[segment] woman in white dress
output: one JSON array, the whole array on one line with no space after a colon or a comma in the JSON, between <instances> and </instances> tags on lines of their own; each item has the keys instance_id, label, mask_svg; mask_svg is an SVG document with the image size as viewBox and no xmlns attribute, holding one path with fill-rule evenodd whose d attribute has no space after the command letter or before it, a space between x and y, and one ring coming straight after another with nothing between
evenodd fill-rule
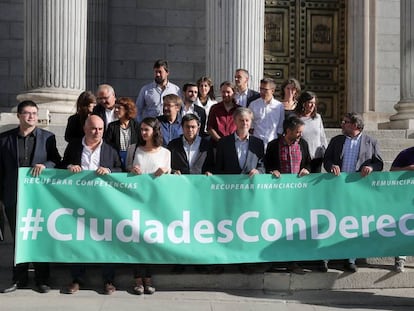
<instances>
[{"instance_id":1,"label":"woman in white dress","mask_svg":"<svg viewBox=\"0 0 414 311\"><path fill-rule=\"evenodd\" d=\"M143 174L154 174L155 176L159 176L170 173L171 169L171 156L170 151L162 146L162 136L159 121L155 118L149 117L143 119L140 125L140 132L137 144L130 145L128 149L126 165L127 170L134 174L140 175ZM133 292L138 295L144 294L152 294L155 292L155 288L153 287L151 278L152 276L151 270L149 265L140 265L135 267L134 272L135 284L133 288Z\"/></svg>"},{"instance_id":2,"label":"woman in white dress","mask_svg":"<svg viewBox=\"0 0 414 311\"><path fill-rule=\"evenodd\" d=\"M324 155L327 145L327 141L323 124L322 119L319 113L317 113L317 97L315 93L309 91L305 91L299 96L297 106L295 111L299 118L304 121L305 125L302 137L308 143L311 160L311 173L320 173Z\"/></svg>"},{"instance_id":3,"label":"woman in white dress","mask_svg":"<svg viewBox=\"0 0 414 311\"><path fill-rule=\"evenodd\" d=\"M144 174L154 174L155 176L159 176L170 173L171 169L171 156L170 151L162 146L162 135L160 129L160 122L155 118L149 117L142 120L140 124L140 132L138 142L138 144L133 144L128 147L126 166L129 172L139 175Z\"/></svg>"}]
</instances>

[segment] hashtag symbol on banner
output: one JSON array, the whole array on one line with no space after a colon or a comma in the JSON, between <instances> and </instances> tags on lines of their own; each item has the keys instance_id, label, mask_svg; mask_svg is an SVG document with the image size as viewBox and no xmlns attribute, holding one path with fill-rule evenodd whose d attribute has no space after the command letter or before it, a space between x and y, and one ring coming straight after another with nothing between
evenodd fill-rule
<instances>
[{"instance_id":1,"label":"hashtag symbol on banner","mask_svg":"<svg viewBox=\"0 0 414 311\"><path fill-rule=\"evenodd\" d=\"M33 216L33 209L28 209L25 217L22 217L22 221L24 224L24 226L20 228L20 232L23 232L23 240L27 240L29 238L29 234L31 231L32 235L32 240L36 240L37 238L37 233L41 231L43 231L43 229L40 225L44 222L44 218L42 217L41 216L42 211L39 209L36 210L36 214L37 215Z\"/></svg>"}]
</instances>

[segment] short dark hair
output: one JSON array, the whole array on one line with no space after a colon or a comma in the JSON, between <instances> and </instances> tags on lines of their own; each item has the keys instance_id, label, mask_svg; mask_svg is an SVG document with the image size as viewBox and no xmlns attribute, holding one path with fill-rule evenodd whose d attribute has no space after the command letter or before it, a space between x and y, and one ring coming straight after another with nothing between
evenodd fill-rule
<instances>
[{"instance_id":1,"label":"short dark hair","mask_svg":"<svg viewBox=\"0 0 414 311\"><path fill-rule=\"evenodd\" d=\"M229 81L225 81L220 84L220 89L224 86L232 88L232 89L235 93L236 88L235 84L233 82Z\"/></svg>"},{"instance_id":2,"label":"short dark hair","mask_svg":"<svg viewBox=\"0 0 414 311\"><path fill-rule=\"evenodd\" d=\"M187 114L182 117L181 126L183 127L186 122L189 122L193 120L196 120L199 127L201 125L200 118L196 115L192 113L188 113L190 114Z\"/></svg>"},{"instance_id":3,"label":"short dark hair","mask_svg":"<svg viewBox=\"0 0 414 311\"><path fill-rule=\"evenodd\" d=\"M163 59L160 59L156 60L153 66L153 69L157 68L164 67L165 71L168 72L169 72L169 65L167 60Z\"/></svg>"},{"instance_id":4,"label":"short dark hair","mask_svg":"<svg viewBox=\"0 0 414 311\"><path fill-rule=\"evenodd\" d=\"M364 123L363 119L361 115L355 112L349 112L344 115L344 117L349 118L352 124L355 124L360 131L362 131L364 127Z\"/></svg>"},{"instance_id":5,"label":"short dark hair","mask_svg":"<svg viewBox=\"0 0 414 311\"><path fill-rule=\"evenodd\" d=\"M276 81L275 83L274 79L270 78L264 78L260 80L260 84L265 84L270 85L271 88L274 89L276 88Z\"/></svg>"},{"instance_id":6,"label":"short dark hair","mask_svg":"<svg viewBox=\"0 0 414 311\"><path fill-rule=\"evenodd\" d=\"M17 107L17 113L21 114L22 113L24 108L29 107L34 107L38 110L39 109L36 103L30 100L26 100L21 102L20 102Z\"/></svg>"},{"instance_id":7,"label":"short dark hair","mask_svg":"<svg viewBox=\"0 0 414 311\"><path fill-rule=\"evenodd\" d=\"M183 92L187 92L185 91L190 87L197 87L198 90L198 87L196 83L192 82L188 82L184 84L183 87Z\"/></svg>"},{"instance_id":8,"label":"short dark hair","mask_svg":"<svg viewBox=\"0 0 414 311\"><path fill-rule=\"evenodd\" d=\"M153 135L152 140L154 147L158 147L162 145L163 141L162 135L160 127L160 123L157 118L153 117L146 117L141 121L140 126L144 123L145 124L149 126L153 129ZM140 130L139 135L139 145L144 146L146 142L143 139Z\"/></svg>"},{"instance_id":9,"label":"short dark hair","mask_svg":"<svg viewBox=\"0 0 414 311\"><path fill-rule=\"evenodd\" d=\"M287 131L287 129L294 130L298 127L304 125L305 123L298 117L294 115L292 115L283 121L283 132L286 133Z\"/></svg>"}]
</instances>

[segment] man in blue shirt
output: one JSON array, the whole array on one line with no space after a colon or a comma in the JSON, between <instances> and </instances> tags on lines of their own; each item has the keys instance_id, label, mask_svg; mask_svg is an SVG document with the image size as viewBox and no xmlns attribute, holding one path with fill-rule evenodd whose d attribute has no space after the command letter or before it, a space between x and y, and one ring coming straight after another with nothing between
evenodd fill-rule
<instances>
[{"instance_id":1,"label":"man in blue shirt","mask_svg":"<svg viewBox=\"0 0 414 311\"><path fill-rule=\"evenodd\" d=\"M178 96L174 94L170 94L163 97L163 115L156 118L160 121L161 127L161 131L163 139L163 146L167 147L168 143L172 140L179 137L183 134L181 124L181 120L180 111L182 104L182 99Z\"/></svg>"},{"instance_id":2,"label":"man in blue shirt","mask_svg":"<svg viewBox=\"0 0 414 311\"><path fill-rule=\"evenodd\" d=\"M146 117L156 117L162 114L163 104L163 98L165 95L172 94L180 95L180 90L178 86L168 81L169 71L168 61L160 59L156 61L153 66L154 76L154 82L150 83L146 85L140 90L136 103L138 113L137 116L137 121L139 122Z\"/></svg>"}]
</instances>

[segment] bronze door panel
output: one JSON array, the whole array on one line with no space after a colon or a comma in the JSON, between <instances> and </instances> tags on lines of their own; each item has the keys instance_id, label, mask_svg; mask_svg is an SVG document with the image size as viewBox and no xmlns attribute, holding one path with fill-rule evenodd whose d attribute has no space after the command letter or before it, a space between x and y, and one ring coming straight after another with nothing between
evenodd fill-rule
<instances>
[{"instance_id":1,"label":"bronze door panel","mask_svg":"<svg viewBox=\"0 0 414 311\"><path fill-rule=\"evenodd\" d=\"M266 1L265 24L264 75L275 79L279 87L286 78L294 77L300 81L303 90L309 90L315 92L319 99L319 110L323 117L325 126L338 127L342 116L346 111L346 0L318 1L298 1Z\"/></svg>"}]
</instances>

